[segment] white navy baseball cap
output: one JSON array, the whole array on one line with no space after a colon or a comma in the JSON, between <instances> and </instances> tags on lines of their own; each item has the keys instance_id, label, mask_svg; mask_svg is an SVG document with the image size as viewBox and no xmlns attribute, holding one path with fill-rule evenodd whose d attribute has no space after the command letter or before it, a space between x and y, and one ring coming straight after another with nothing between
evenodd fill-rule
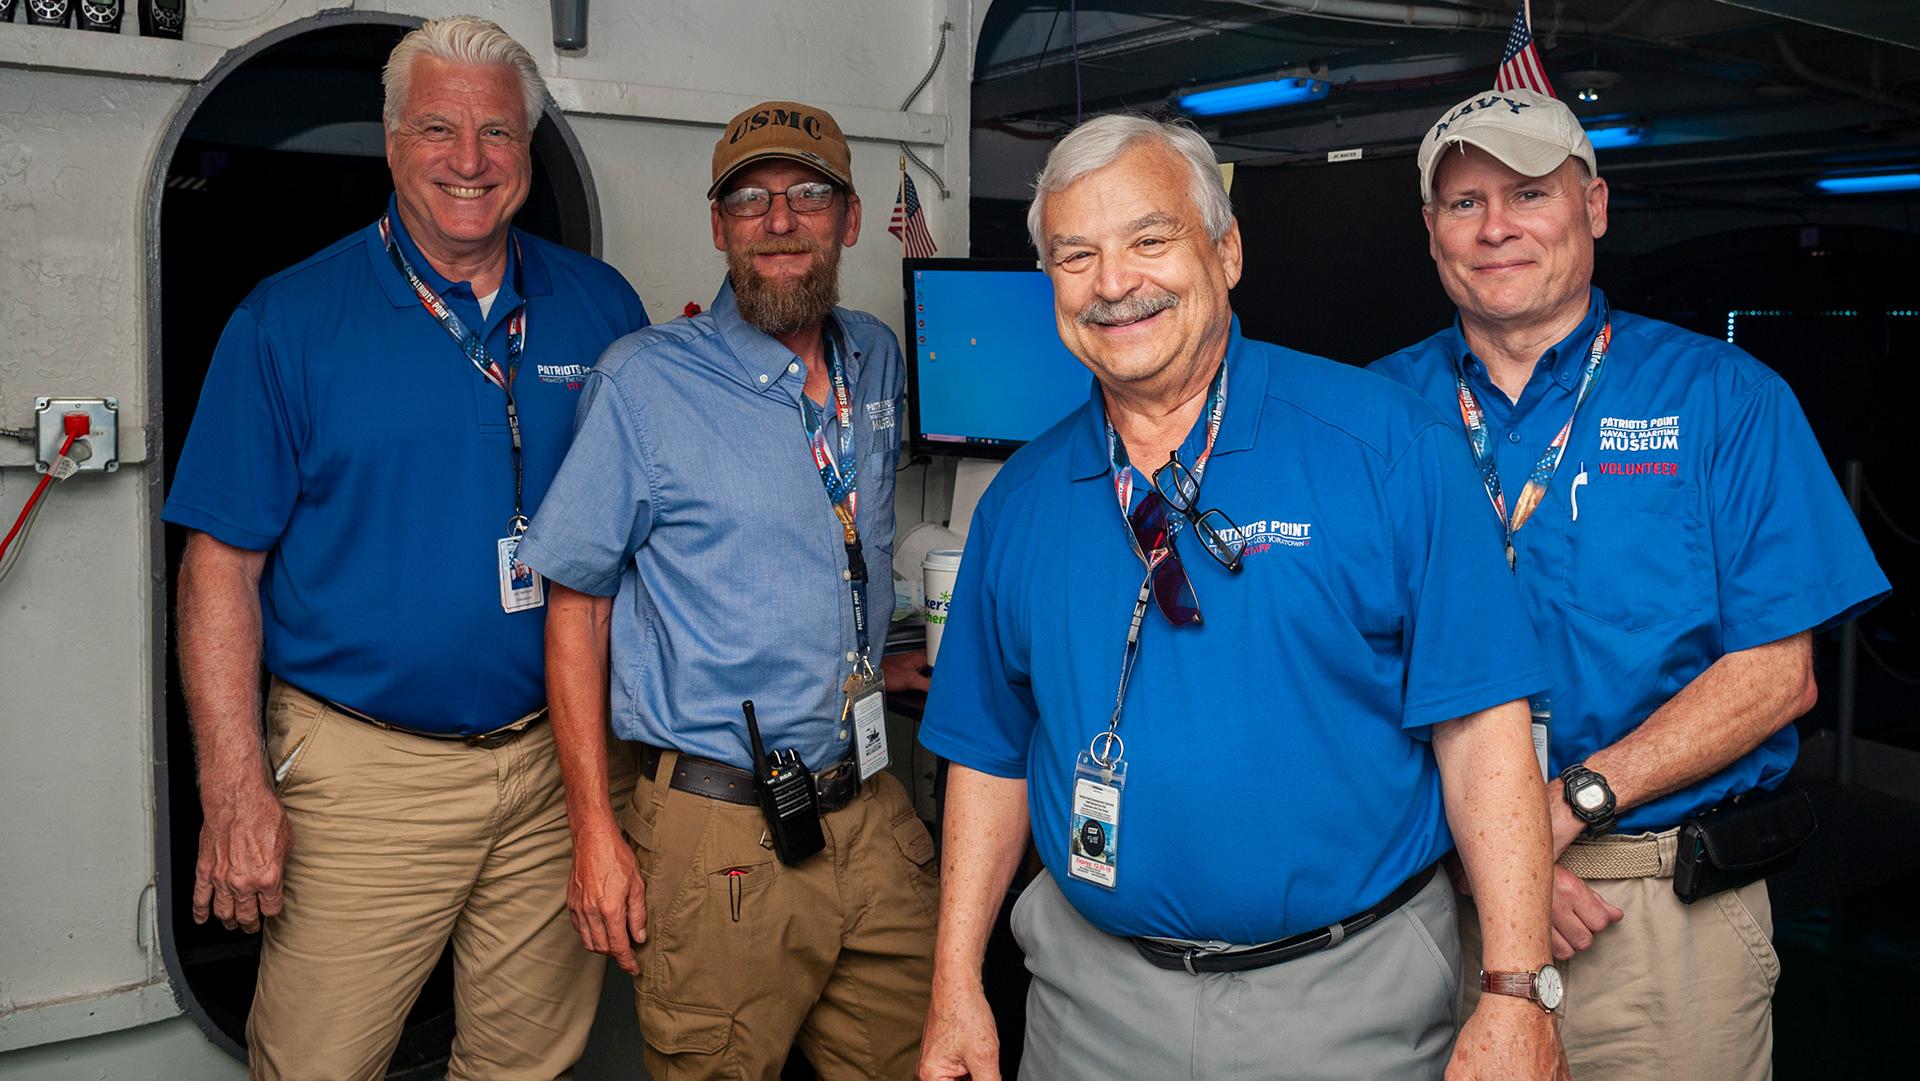
<instances>
[{"instance_id":1,"label":"white navy baseball cap","mask_svg":"<svg viewBox=\"0 0 1920 1081\"><path fill-rule=\"evenodd\" d=\"M1593 145L1569 108L1558 99L1525 89L1481 92L1449 108L1426 134L1417 155L1422 202L1432 201L1434 175L1444 152L1471 145L1480 148L1523 176L1538 177L1555 171L1568 157L1577 157L1586 163L1590 174L1598 175Z\"/></svg>"}]
</instances>

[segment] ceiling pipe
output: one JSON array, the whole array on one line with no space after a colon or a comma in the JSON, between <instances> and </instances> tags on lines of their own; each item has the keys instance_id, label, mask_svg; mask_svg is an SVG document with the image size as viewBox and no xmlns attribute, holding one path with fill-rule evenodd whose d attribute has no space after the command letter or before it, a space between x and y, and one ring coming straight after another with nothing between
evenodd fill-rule
<instances>
[{"instance_id":1,"label":"ceiling pipe","mask_svg":"<svg viewBox=\"0 0 1920 1081\"><path fill-rule=\"evenodd\" d=\"M1852 97L1914 114L1920 114L1920 102L1836 78L1814 71L1806 65L1783 34L1777 33L1773 37L1774 44L1787 68L1796 76L1809 84Z\"/></svg>"},{"instance_id":2,"label":"ceiling pipe","mask_svg":"<svg viewBox=\"0 0 1920 1081\"><path fill-rule=\"evenodd\" d=\"M1326 17L1383 26L1505 30L1511 23L1511 13L1386 2L1382 0L1232 0L1237 3L1267 10ZM1592 33L1596 28L1590 23L1567 20L1542 20L1538 26L1556 32Z\"/></svg>"}]
</instances>

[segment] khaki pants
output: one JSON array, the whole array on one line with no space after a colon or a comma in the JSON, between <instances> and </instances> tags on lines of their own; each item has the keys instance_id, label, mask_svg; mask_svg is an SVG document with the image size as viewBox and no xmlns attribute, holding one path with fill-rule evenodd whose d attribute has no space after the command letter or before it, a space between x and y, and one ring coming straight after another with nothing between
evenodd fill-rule
<instances>
[{"instance_id":1,"label":"khaki pants","mask_svg":"<svg viewBox=\"0 0 1920 1081\"><path fill-rule=\"evenodd\" d=\"M795 868L782 865L761 839L766 828L760 810L670 789L675 754L661 756L655 780L639 779L631 806L620 810L621 824L633 844L646 885L648 937L638 952L637 1009L651 1081L718 1078L747 1081L776 1078L796 1041L824 1081L891 1081L913 1077L929 998L938 884L932 865L933 843L897 780L883 772L864 783L852 803L823 817L826 848Z\"/></svg>"},{"instance_id":2,"label":"khaki pants","mask_svg":"<svg viewBox=\"0 0 1920 1081\"><path fill-rule=\"evenodd\" d=\"M605 966L584 950L568 917L565 894L572 853L551 727L541 722L505 746L489 749L387 731L348 717L276 679L266 709L268 750L281 774L277 791L291 825L292 846L285 870L285 912L265 922L261 963L247 1034L252 1078L357 1081L383 1077L409 1009L450 938L454 948L457 1027L447 1078L539 1081L566 1076L585 1044ZM615 770L631 776L623 756Z\"/></svg>"},{"instance_id":3,"label":"khaki pants","mask_svg":"<svg viewBox=\"0 0 1920 1081\"><path fill-rule=\"evenodd\" d=\"M1625 914L1623 920L1595 936L1594 944L1561 966L1568 990L1561 1012L1563 1038L1574 1078L1616 1081L1767 1081L1771 1076L1771 997L1781 969L1771 942L1771 910L1764 880L1685 905L1671 892L1678 831L1599 840L1592 847L1657 839L1661 874L1652 877L1588 880L1588 885ZM1460 913L1465 970L1478 973L1481 941L1476 907L1463 900ZM1465 1007L1470 1010L1479 993L1477 979L1465 980Z\"/></svg>"}]
</instances>

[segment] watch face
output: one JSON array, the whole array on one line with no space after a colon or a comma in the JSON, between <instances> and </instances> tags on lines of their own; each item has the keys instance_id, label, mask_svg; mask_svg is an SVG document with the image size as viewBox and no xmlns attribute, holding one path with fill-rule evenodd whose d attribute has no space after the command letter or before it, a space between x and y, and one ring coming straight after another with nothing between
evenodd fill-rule
<instances>
[{"instance_id":1,"label":"watch face","mask_svg":"<svg viewBox=\"0 0 1920 1081\"><path fill-rule=\"evenodd\" d=\"M1589 812L1598 812L1604 808L1605 802L1605 793L1598 784L1589 784L1578 789L1574 795L1575 800L1579 807Z\"/></svg>"},{"instance_id":2,"label":"watch face","mask_svg":"<svg viewBox=\"0 0 1920 1081\"><path fill-rule=\"evenodd\" d=\"M1564 986L1562 977L1556 967L1550 964L1542 967L1535 975L1535 994L1542 1007L1548 1010L1555 1010L1560 1006L1564 996Z\"/></svg>"}]
</instances>

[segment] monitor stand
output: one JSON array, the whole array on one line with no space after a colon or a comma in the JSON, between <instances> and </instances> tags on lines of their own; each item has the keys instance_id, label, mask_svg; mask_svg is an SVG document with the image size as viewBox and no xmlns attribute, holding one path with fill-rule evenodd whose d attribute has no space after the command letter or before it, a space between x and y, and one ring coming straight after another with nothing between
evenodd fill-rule
<instances>
[{"instance_id":1,"label":"monitor stand","mask_svg":"<svg viewBox=\"0 0 1920 1081\"><path fill-rule=\"evenodd\" d=\"M957 461L949 520L951 529L963 537L967 535L975 507L987 487L1004 463L1003 461L963 458Z\"/></svg>"}]
</instances>

